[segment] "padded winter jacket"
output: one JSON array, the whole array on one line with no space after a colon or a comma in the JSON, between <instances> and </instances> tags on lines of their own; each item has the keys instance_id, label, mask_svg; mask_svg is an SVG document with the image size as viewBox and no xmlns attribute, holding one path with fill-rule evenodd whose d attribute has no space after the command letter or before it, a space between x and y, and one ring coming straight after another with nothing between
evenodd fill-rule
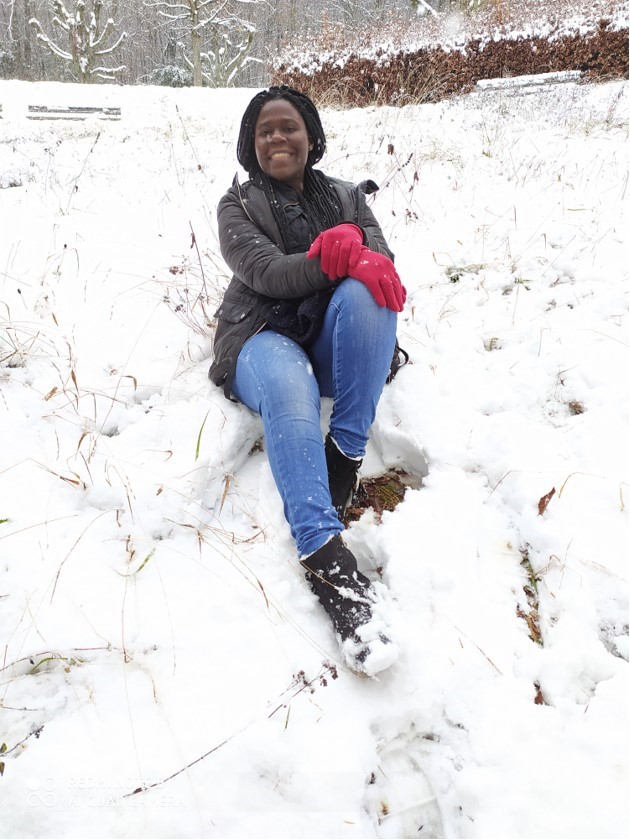
<instances>
[{"instance_id":1,"label":"padded winter jacket","mask_svg":"<svg viewBox=\"0 0 630 840\"><path fill-rule=\"evenodd\" d=\"M263 311L269 304L282 299L303 298L331 286L331 280L321 271L319 259L306 259L306 253L287 255L267 197L261 188L250 180L240 185L237 178L219 203L217 214L221 254L234 275L214 316L218 320L214 341L214 359L208 375L216 385L223 385L225 396L232 399L231 387L239 351L248 339L266 326ZM393 258L378 223L366 202L364 188L347 182L328 178L341 200L343 221L356 223L363 231L363 242L370 249Z\"/></svg>"}]
</instances>

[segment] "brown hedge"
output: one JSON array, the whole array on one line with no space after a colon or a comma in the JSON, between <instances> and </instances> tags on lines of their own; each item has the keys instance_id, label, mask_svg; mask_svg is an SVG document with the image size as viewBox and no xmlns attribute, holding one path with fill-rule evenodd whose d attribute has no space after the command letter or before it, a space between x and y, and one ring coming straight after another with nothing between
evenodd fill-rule
<instances>
[{"instance_id":1,"label":"brown hedge","mask_svg":"<svg viewBox=\"0 0 630 840\"><path fill-rule=\"evenodd\" d=\"M628 77L628 29L613 29L608 20L601 20L595 33L587 35L565 35L550 39L535 37L483 42L479 39L468 42L463 50L448 51L439 46L420 49L414 52L399 52L387 58L370 59L353 56L340 68L329 62L312 74L281 66L274 70L272 84L289 84L307 93L322 104L349 107L371 105L401 105L409 103L433 102L471 89L477 80L572 70L582 70L591 81Z\"/></svg>"}]
</instances>

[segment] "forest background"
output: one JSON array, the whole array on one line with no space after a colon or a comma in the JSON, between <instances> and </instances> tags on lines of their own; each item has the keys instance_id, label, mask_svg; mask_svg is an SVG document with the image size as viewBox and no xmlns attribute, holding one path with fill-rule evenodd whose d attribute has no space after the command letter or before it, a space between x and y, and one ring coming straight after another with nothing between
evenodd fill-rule
<instances>
[{"instance_id":1,"label":"forest background","mask_svg":"<svg viewBox=\"0 0 630 840\"><path fill-rule=\"evenodd\" d=\"M572 69L607 78L627 76L627 3L614 0L342 0L179 0L0 0L0 78L42 81L224 87L257 87L284 80L305 88L307 79L320 77L310 92L320 98L328 90L330 103L350 97L353 104L400 104L435 100L483 77ZM383 78L373 69L389 65L390 73Z\"/></svg>"}]
</instances>

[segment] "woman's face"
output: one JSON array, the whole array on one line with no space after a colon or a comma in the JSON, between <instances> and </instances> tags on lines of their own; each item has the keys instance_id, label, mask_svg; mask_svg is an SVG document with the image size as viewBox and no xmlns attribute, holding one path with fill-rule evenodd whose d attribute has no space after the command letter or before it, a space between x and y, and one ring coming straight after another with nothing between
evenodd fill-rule
<instances>
[{"instance_id":1,"label":"woman's face","mask_svg":"<svg viewBox=\"0 0 630 840\"><path fill-rule=\"evenodd\" d=\"M261 109L255 127L255 150L258 163L261 169L265 174L290 186L298 192L303 192L304 174L309 152L312 147L312 142L307 132L305 122L295 107L288 101L282 98L269 100Z\"/></svg>"}]
</instances>

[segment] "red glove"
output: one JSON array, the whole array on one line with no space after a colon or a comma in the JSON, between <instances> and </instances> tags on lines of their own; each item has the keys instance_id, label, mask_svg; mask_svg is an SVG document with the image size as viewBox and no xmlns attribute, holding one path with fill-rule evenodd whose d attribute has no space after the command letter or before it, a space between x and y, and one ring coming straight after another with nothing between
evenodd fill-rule
<instances>
[{"instance_id":1,"label":"red glove","mask_svg":"<svg viewBox=\"0 0 630 840\"><path fill-rule=\"evenodd\" d=\"M392 261L387 256L370 250L363 245L361 253L357 261L350 269L350 276L355 278L364 283L369 289L372 295L379 306L385 306L394 312L402 312L406 296L406 290L401 281Z\"/></svg>"},{"instance_id":2,"label":"red glove","mask_svg":"<svg viewBox=\"0 0 630 840\"><path fill-rule=\"evenodd\" d=\"M307 253L307 258L320 257L322 271L333 281L347 277L352 264L359 258L363 244L363 231L357 226L350 223L343 223L329 229L317 236Z\"/></svg>"}]
</instances>

